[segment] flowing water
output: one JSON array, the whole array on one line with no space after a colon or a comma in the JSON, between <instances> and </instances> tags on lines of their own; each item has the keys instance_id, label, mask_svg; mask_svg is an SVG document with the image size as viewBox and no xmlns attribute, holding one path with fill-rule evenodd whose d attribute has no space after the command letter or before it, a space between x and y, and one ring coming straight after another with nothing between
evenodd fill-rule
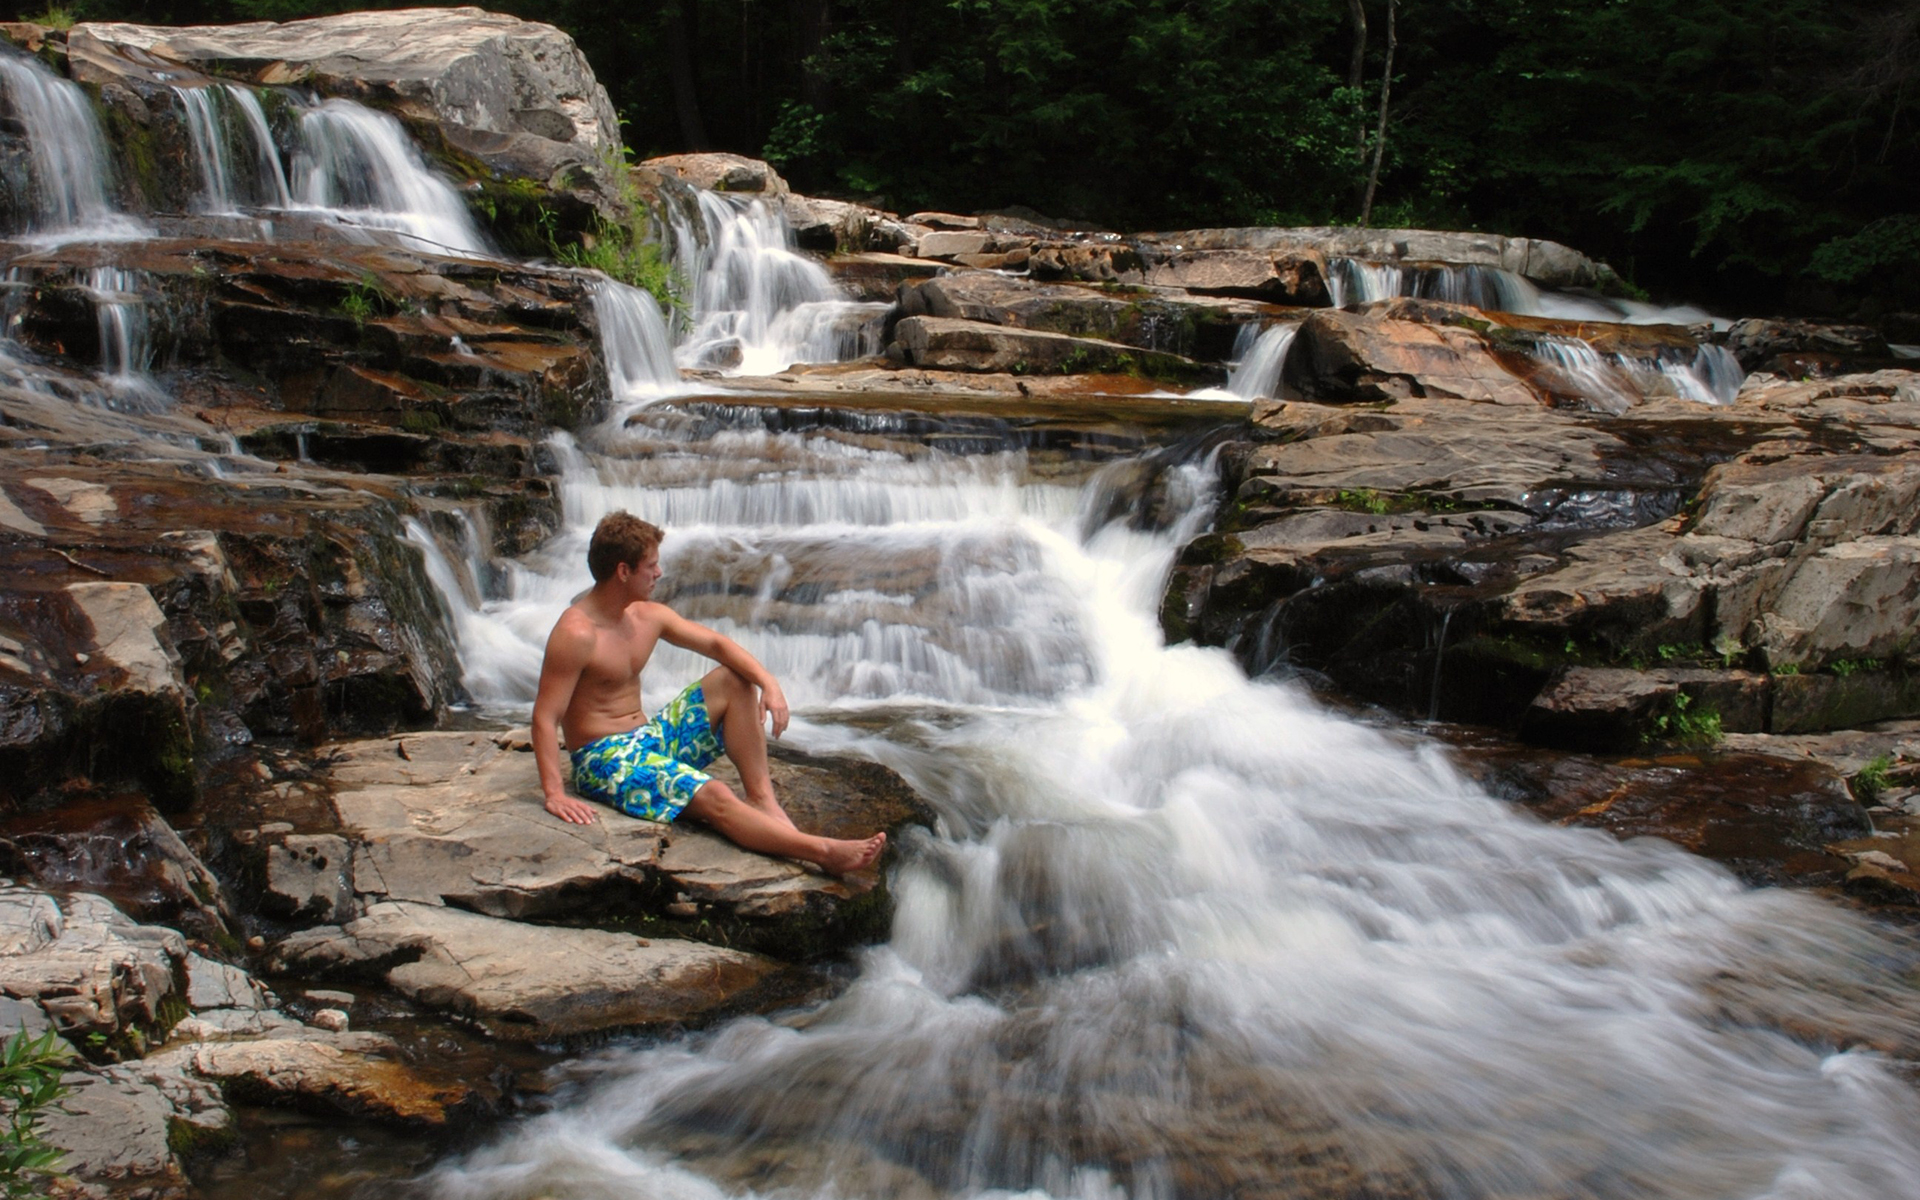
<instances>
[{"instance_id":1,"label":"flowing water","mask_svg":"<svg viewBox=\"0 0 1920 1200\"><path fill-rule=\"evenodd\" d=\"M293 205L284 167L260 101L252 90L228 83L175 90L185 111L195 164L200 177L199 209L212 214L237 215L246 207L287 208Z\"/></svg>"},{"instance_id":2,"label":"flowing water","mask_svg":"<svg viewBox=\"0 0 1920 1200\"><path fill-rule=\"evenodd\" d=\"M84 91L36 60L10 51L0 52L0 79L13 115L29 141L29 204L33 214L26 232L34 241L96 240L147 236L148 228L119 211L109 197L109 162L105 141Z\"/></svg>"},{"instance_id":3,"label":"flowing water","mask_svg":"<svg viewBox=\"0 0 1920 1200\"><path fill-rule=\"evenodd\" d=\"M1211 511L1211 463L1179 447L1073 455L976 430L951 453L878 417L794 429L752 405L653 404L563 450L568 532L526 563L507 563L454 598L470 688L493 704L525 712L545 631L585 579L583 535L601 513L622 505L668 526L666 599L742 641L780 676L801 715L792 736L806 747L863 751L903 772L940 811L940 832L912 840L893 880L897 921L839 998L795 1017L739 1020L706 1034L605 1051L572 1066L553 1110L436 1169L422 1186L447 1200L547 1197L892 1196L1041 1197L1326 1196L1796 1198L1920 1196L1920 1108L1899 1064L1869 1046L1920 1047L1914 946L1806 895L1752 890L1672 846L1538 824L1468 784L1432 745L1328 712L1291 685L1245 678L1227 652L1163 644L1154 614L1171 557ZM701 668L686 655L660 653L645 682L655 704Z\"/></svg>"},{"instance_id":4,"label":"flowing water","mask_svg":"<svg viewBox=\"0 0 1920 1200\"><path fill-rule=\"evenodd\" d=\"M690 327L675 356L682 367L716 369L732 375L766 375L794 364L842 361L879 353L880 326L889 305L845 301L822 265L794 249L791 231L782 212L765 201L701 191L690 211L671 210L675 265L692 284Z\"/></svg>"},{"instance_id":5,"label":"flowing water","mask_svg":"<svg viewBox=\"0 0 1920 1200\"><path fill-rule=\"evenodd\" d=\"M491 257L495 255L454 186L427 168L419 152L396 119L346 100L328 99L308 108L300 117L301 146L287 174L294 207L331 217L373 241L396 236L412 249L454 255Z\"/></svg>"}]
</instances>

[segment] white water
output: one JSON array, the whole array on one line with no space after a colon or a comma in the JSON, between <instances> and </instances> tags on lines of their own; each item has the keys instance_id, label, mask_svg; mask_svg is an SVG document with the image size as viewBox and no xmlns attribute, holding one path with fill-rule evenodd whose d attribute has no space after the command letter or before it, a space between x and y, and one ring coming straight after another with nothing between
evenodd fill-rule
<instances>
[{"instance_id":1,"label":"white water","mask_svg":"<svg viewBox=\"0 0 1920 1200\"><path fill-rule=\"evenodd\" d=\"M1230 370L1225 390L1235 396L1249 400L1277 396L1286 358L1299 328L1297 322L1270 326L1260 332L1250 345L1242 349L1237 343L1234 363ZM1254 326L1242 326L1240 337L1244 337Z\"/></svg>"},{"instance_id":2,"label":"white water","mask_svg":"<svg viewBox=\"0 0 1920 1200\"><path fill-rule=\"evenodd\" d=\"M1440 265L1407 266L1336 257L1330 261L1328 284L1333 308L1349 307L1404 296L1468 305L1482 309L1563 319L1641 324L1714 324L1724 329L1728 323L1694 306L1661 306L1643 302L1543 290L1519 274L1493 267Z\"/></svg>"},{"instance_id":3,"label":"white water","mask_svg":"<svg viewBox=\"0 0 1920 1200\"><path fill-rule=\"evenodd\" d=\"M593 305L612 396L616 405L622 406L671 393L681 381L673 365L670 337L663 314L651 294L611 280L602 280L593 289Z\"/></svg>"},{"instance_id":4,"label":"white water","mask_svg":"<svg viewBox=\"0 0 1920 1200\"><path fill-rule=\"evenodd\" d=\"M29 232L35 241L103 240L148 236L151 230L116 209L108 197L106 142L83 90L33 59L9 52L0 54L0 77L30 145L31 206L35 213Z\"/></svg>"},{"instance_id":5,"label":"white water","mask_svg":"<svg viewBox=\"0 0 1920 1200\"><path fill-rule=\"evenodd\" d=\"M244 205L285 209L293 203L280 155L272 139L266 116L254 91L236 85L220 84L196 88L175 88L186 116L200 187L197 207L202 211L222 215L238 215ZM241 166L234 162L236 146Z\"/></svg>"},{"instance_id":6,"label":"white water","mask_svg":"<svg viewBox=\"0 0 1920 1200\"><path fill-rule=\"evenodd\" d=\"M565 450L567 535L507 576L459 633L470 688L523 706L531 695L540 642L566 599L585 585L583 533L604 510L623 505L667 526L666 569L689 614L735 635L779 675L802 714L793 735L816 748L857 748L901 769L941 811L943 833L915 842L892 883L899 907L890 942L865 954L847 992L797 1021L736 1020L714 1034L608 1051L576 1067L555 1108L430 1176L439 1197L1012 1196L1349 1195L1365 1184L1394 1195L1789 1199L1920 1196L1920 1105L1886 1060L1794 1029L1850 1028L1865 1036L1920 1034L1908 945L1806 895L1752 890L1671 846L1537 824L1465 782L1435 749L1326 712L1293 687L1247 680L1225 652L1162 645L1154 613L1170 558L1208 512L1209 463L1167 468L1184 517L1158 532L1099 523L1121 469L1039 473L1020 450L958 458L874 436L767 434L750 422L722 429L660 407ZM661 655L645 681L653 703L702 669L685 655Z\"/></svg>"},{"instance_id":7,"label":"white water","mask_svg":"<svg viewBox=\"0 0 1920 1200\"><path fill-rule=\"evenodd\" d=\"M493 257L491 250L454 187L428 168L396 119L345 100L329 99L305 111L300 118L301 147L288 171L294 207L329 216L372 240L396 238L411 249L454 255Z\"/></svg>"},{"instance_id":8,"label":"white water","mask_svg":"<svg viewBox=\"0 0 1920 1200\"><path fill-rule=\"evenodd\" d=\"M112 267L98 267L89 272L87 290L94 304L103 380L108 389L108 404L126 411L160 411L172 403L150 374L153 354L142 278L138 272Z\"/></svg>"},{"instance_id":9,"label":"white water","mask_svg":"<svg viewBox=\"0 0 1920 1200\"><path fill-rule=\"evenodd\" d=\"M793 248L791 232L783 213L761 201L701 191L696 215L674 211L672 219L676 266L694 283L689 326L676 354L681 367L717 369L731 375L767 375L797 364L842 361L879 353L879 327L889 306L845 301L822 265Z\"/></svg>"}]
</instances>

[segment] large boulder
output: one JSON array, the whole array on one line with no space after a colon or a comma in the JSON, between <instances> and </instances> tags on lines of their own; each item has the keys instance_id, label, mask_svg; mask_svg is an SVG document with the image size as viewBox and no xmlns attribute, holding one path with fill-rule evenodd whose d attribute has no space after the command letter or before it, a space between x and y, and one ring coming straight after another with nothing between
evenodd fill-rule
<instances>
[{"instance_id":1,"label":"large boulder","mask_svg":"<svg viewBox=\"0 0 1920 1200\"><path fill-rule=\"evenodd\" d=\"M341 895L350 889L357 912L388 902L450 906L506 918L558 920L703 937L791 958L811 958L884 933L889 911L885 890L873 874L839 879L794 862L747 852L693 822L664 826L608 810L588 827L562 822L545 813L532 754L524 736L432 731L331 747L327 760L341 834L291 835L271 846L268 867L270 896L300 915L346 914ZM877 765L842 759L781 759L771 764L776 786L798 824L829 836L850 837L927 822L925 810L898 778ZM715 775L732 777L723 763Z\"/></svg>"},{"instance_id":2,"label":"large boulder","mask_svg":"<svg viewBox=\"0 0 1920 1200\"><path fill-rule=\"evenodd\" d=\"M530 179L556 192L575 195L610 215L618 215L621 165L618 114L573 39L551 26L472 8L430 9L343 13L297 21L171 28L120 23L83 23L70 30L67 41L76 78L95 84L119 82L127 59L158 59L222 77L267 86L297 86L365 102L400 116L431 146L440 142L500 175Z\"/></svg>"}]
</instances>

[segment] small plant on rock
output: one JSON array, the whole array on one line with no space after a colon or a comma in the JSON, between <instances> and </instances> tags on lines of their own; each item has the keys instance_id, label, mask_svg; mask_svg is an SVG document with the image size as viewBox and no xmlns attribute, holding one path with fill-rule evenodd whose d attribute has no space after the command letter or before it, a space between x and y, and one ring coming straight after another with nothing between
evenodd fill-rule
<instances>
[{"instance_id":1,"label":"small plant on rock","mask_svg":"<svg viewBox=\"0 0 1920 1200\"><path fill-rule=\"evenodd\" d=\"M1886 791L1889 785L1893 762L1890 754L1882 753L1871 760L1849 779L1849 787L1856 799L1865 804L1870 804Z\"/></svg>"},{"instance_id":2,"label":"small plant on rock","mask_svg":"<svg viewBox=\"0 0 1920 1200\"><path fill-rule=\"evenodd\" d=\"M67 1093L61 1080L71 1051L52 1029L36 1038L22 1029L0 1045L0 1195L8 1200L44 1194L42 1179L51 1173L63 1153L42 1140L35 1125L42 1110Z\"/></svg>"},{"instance_id":3,"label":"small plant on rock","mask_svg":"<svg viewBox=\"0 0 1920 1200\"><path fill-rule=\"evenodd\" d=\"M1715 745L1723 739L1722 716L1717 710L1709 706L1695 707L1694 698L1681 691L1674 696L1667 710L1654 717L1650 729L1650 739L1691 746Z\"/></svg>"}]
</instances>

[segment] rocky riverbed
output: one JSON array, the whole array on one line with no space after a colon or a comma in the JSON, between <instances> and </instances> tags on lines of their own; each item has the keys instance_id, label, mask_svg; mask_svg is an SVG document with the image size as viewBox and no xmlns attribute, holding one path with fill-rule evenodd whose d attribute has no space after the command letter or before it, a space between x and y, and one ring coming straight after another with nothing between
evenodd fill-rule
<instances>
[{"instance_id":1,"label":"rocky riverbed","mask_svg":"<svg viewBox=\"0 0 1920 1200\"><path fill-rule=\"evenodd\" d=\"M245 1111L282 1107L407 1130L458 1130L514 1110L545 1054L616 1034L667 1031L812 1002L841 986L846 955L888 936L897 857L971 812L855 752L779 753L774 777L801 825L831 834L894 833L880 871L843 880L739 851L705 830L605 817L581 828L545 816L518 715L475 699L477 669L459 619L499 577L566 536L569 456L617 413L628 456L684 465L687 489L748 488L797 467L762 442L788 430L822 431L841 456L963 459L1017 451L1026 479L1099 480L1100 521L1169 529L1181 470L1198 461L1219 484L1217 509L1178 554L1159 612L1167 641L1227 647L1249 673L1289 678L1402 733L1417 723L1492 794L1552 821L1669 839L1759 885L1815 887L1901 923L1920 907L1920 725L1920 373L1874 329L1652 310L1604 264L1539 239L1407 230L1241 229L1122 234L1065 227L1033 213L910 213L795 194L765 162L698 154L624 166L611 105L569 39L547 27L461 8L210 29L6 26L7 338L0 390L0 909L0 1018L73 1046L72 1095L45 1129L83 1189L185 1195L231 1154ZM701 620L799 624L833 605L851 630L894 588L942 654L964 650L938 555L873 557L845 576L722 551L678 581L677 601ZM650 302L563 258L648 222L681 271L683 338L708 336L667 399L636 409L628 321ZM770 314L707 290L741 230L773 228L788 289L824 309L808 351L770 374L742 375ZM325 121L389 133L452 206L419 205L305 192ZM44 157L55 109L100 140L98 191L51 198ZM1036 910L1027 933L1040 947L1077 945L1073 922ZM228 156L268 165L209 174L205 112ZM444 1056L420 1027L502 1050ZM480 565L461 582L434 574L452 546ZM1011 949L1001 984L1034 970Z\"/></svg>"}]
</instances>

